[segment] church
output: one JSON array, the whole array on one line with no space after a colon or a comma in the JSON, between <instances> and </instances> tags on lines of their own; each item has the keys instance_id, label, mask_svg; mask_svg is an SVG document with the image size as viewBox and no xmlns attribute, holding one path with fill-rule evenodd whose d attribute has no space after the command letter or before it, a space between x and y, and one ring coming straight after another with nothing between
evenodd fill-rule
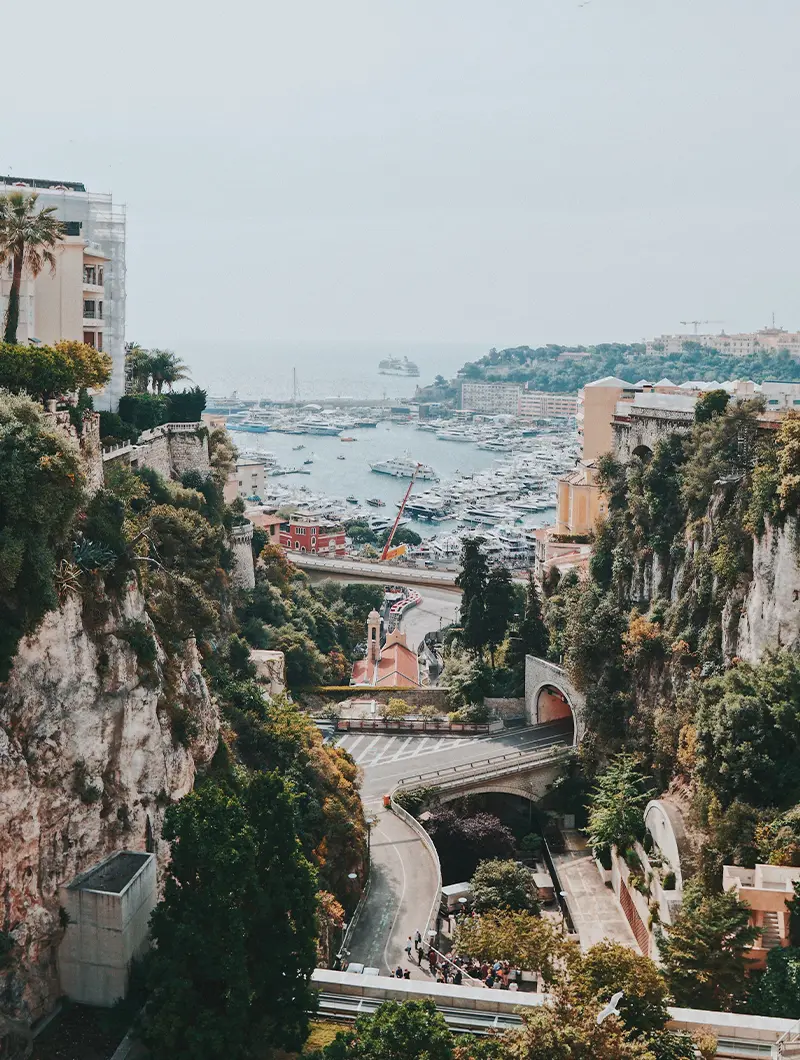
<instances>
[{"instance_id":1,"label":"church","mask_svg":"<svg viewBox=\"0 0 800 1060\"><path fill-rule=\"evenodd\" d=\"M417 654L408 647L405 633L395 628L388 634L382 648L380 641L381 617L376 609L369 613L367 624L367 653L365 659L356 661L353 665L351 679L352 685L369 685L378 687L421 687Z\"/></svg>"}]
</instances>

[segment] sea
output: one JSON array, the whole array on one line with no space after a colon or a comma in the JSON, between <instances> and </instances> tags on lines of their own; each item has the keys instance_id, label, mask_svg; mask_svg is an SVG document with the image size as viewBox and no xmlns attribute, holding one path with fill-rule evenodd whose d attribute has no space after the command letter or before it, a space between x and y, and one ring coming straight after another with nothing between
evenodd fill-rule
<instances>
[{"instance_id":1,"label":"sea","mask_svg":"<svg viewBox=\"0 0 800 1060\"><path fill-rule=\"evenodd\" d=\"M311 474L283 476L269 479L295 488L306 486L309 491L345 502L348 496L354 496L362 508L368 498L378 497L386 502L386 507L373 509L376 514L394 515L408 487L408 480L372 472L369 464L383 459L404 456L430 465L440 477L440 482L418 481L413 489L416 495L431 487L446 495L446 484L463 476L490 469L510 457L477 448L476 444L440 440L431 432L418 430L412 423L379 422L376 428L352 428L342 433L357 440L344 443L339 437L300 435L271 432L264 434L230 431L234 442L239 450L271 452L282 467L297 467ZM424 537L452 530L457 524L456 520L434 523L415 520L409 524ZM546 525L554 521L554 508L525 518L525 526ZM313 460L306 466L304 460Z\"/></svg>"},{"instance_id":2,"label":"sea","mask_svg":"<svg viewBox=\"0 0 800 1060\"><path fill-rule=\"evenodd\" d=\"M216 398L237 393L239 398L285 400L293 399L295 374L298 401L310 402L333 398L344 398L406 400L414 395L416 387L431 384L438 374L451 379L462 366L487 352L487 346L479 343L329 341L309 342L268 340L258 341L223 341L195 340L181 343L175 347L189 367L191 379ZM419 366L420 376L407 378L381 375L377 367L382 359L405 356Z\"/></svg>"}]
</instances>

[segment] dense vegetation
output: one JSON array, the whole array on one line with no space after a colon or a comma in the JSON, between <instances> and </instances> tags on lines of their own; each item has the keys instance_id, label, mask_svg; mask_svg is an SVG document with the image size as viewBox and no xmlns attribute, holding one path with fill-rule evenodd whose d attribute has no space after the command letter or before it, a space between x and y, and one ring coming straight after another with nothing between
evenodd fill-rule
<instances>
[{"instance_id":1,"label":"dense vegetation","mask_svg":"<svg viewBox=\"0 0 800 1060\"><path fill-rule=\"evenodd\" d=\"M704 348L689 339L680 355L646 354L643 344L609 343L586 347L567 347L554 345L532 348L527 346L491 351L477 361L466 364L458 373L458 382L474 380L505 381L528 384L531 389L555 392L574 393L588 382L606 376L616 376L634 383L643 378L655 381L667 377L677 384L693 379L713 380L748 379L758 382L773 378L800 379L800 367L787 351L766 351L752 357L735 357ZM585 357L564 357L569 352L586 353Z\"/></svg>"}]
</instances>

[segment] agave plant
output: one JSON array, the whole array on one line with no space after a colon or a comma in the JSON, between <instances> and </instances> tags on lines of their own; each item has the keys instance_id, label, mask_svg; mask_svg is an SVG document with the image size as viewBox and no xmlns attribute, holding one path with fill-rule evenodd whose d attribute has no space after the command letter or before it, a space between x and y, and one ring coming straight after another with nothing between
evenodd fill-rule
<instances>
[{"instance_id":1,"label":"agave plant","mask_svg":"<svg viewBox=\"0 0 800 1060\"><path fill-rule=\"evenodd\" d=\"M83 539L73 544L73 560L76 567L83 573L100 573L112 568L116 560L116 554L106 546L87 539Z\"/></svg>"}]
</instances>

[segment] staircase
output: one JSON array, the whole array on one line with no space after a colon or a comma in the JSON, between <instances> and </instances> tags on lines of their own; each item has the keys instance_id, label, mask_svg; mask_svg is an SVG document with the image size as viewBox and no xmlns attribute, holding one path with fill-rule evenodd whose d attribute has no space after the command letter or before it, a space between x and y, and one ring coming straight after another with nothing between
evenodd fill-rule
<instances>
[{"instance_id":1,"label":"staircase","mask_svg":"<svg viewBox=\"0 0 800 1060\"><path fill-rule=\"evenodd\" d=\"M796 1032L792 1032L784 1036L772 1049L772 1056L773 1060L797 1060L800 1056L800 1033Z\"/></svg>"},{"instance_id":2,"label":"staircase","mask_svg":"<svg viewBox=\"0 0 800 1060\"><path fill-rule=\"evenodd\" d=\"M762 948L769 950L781 944L780 926L777 912L764 911L763 915L762 924Z\"/></svg>"}]
</instances>

